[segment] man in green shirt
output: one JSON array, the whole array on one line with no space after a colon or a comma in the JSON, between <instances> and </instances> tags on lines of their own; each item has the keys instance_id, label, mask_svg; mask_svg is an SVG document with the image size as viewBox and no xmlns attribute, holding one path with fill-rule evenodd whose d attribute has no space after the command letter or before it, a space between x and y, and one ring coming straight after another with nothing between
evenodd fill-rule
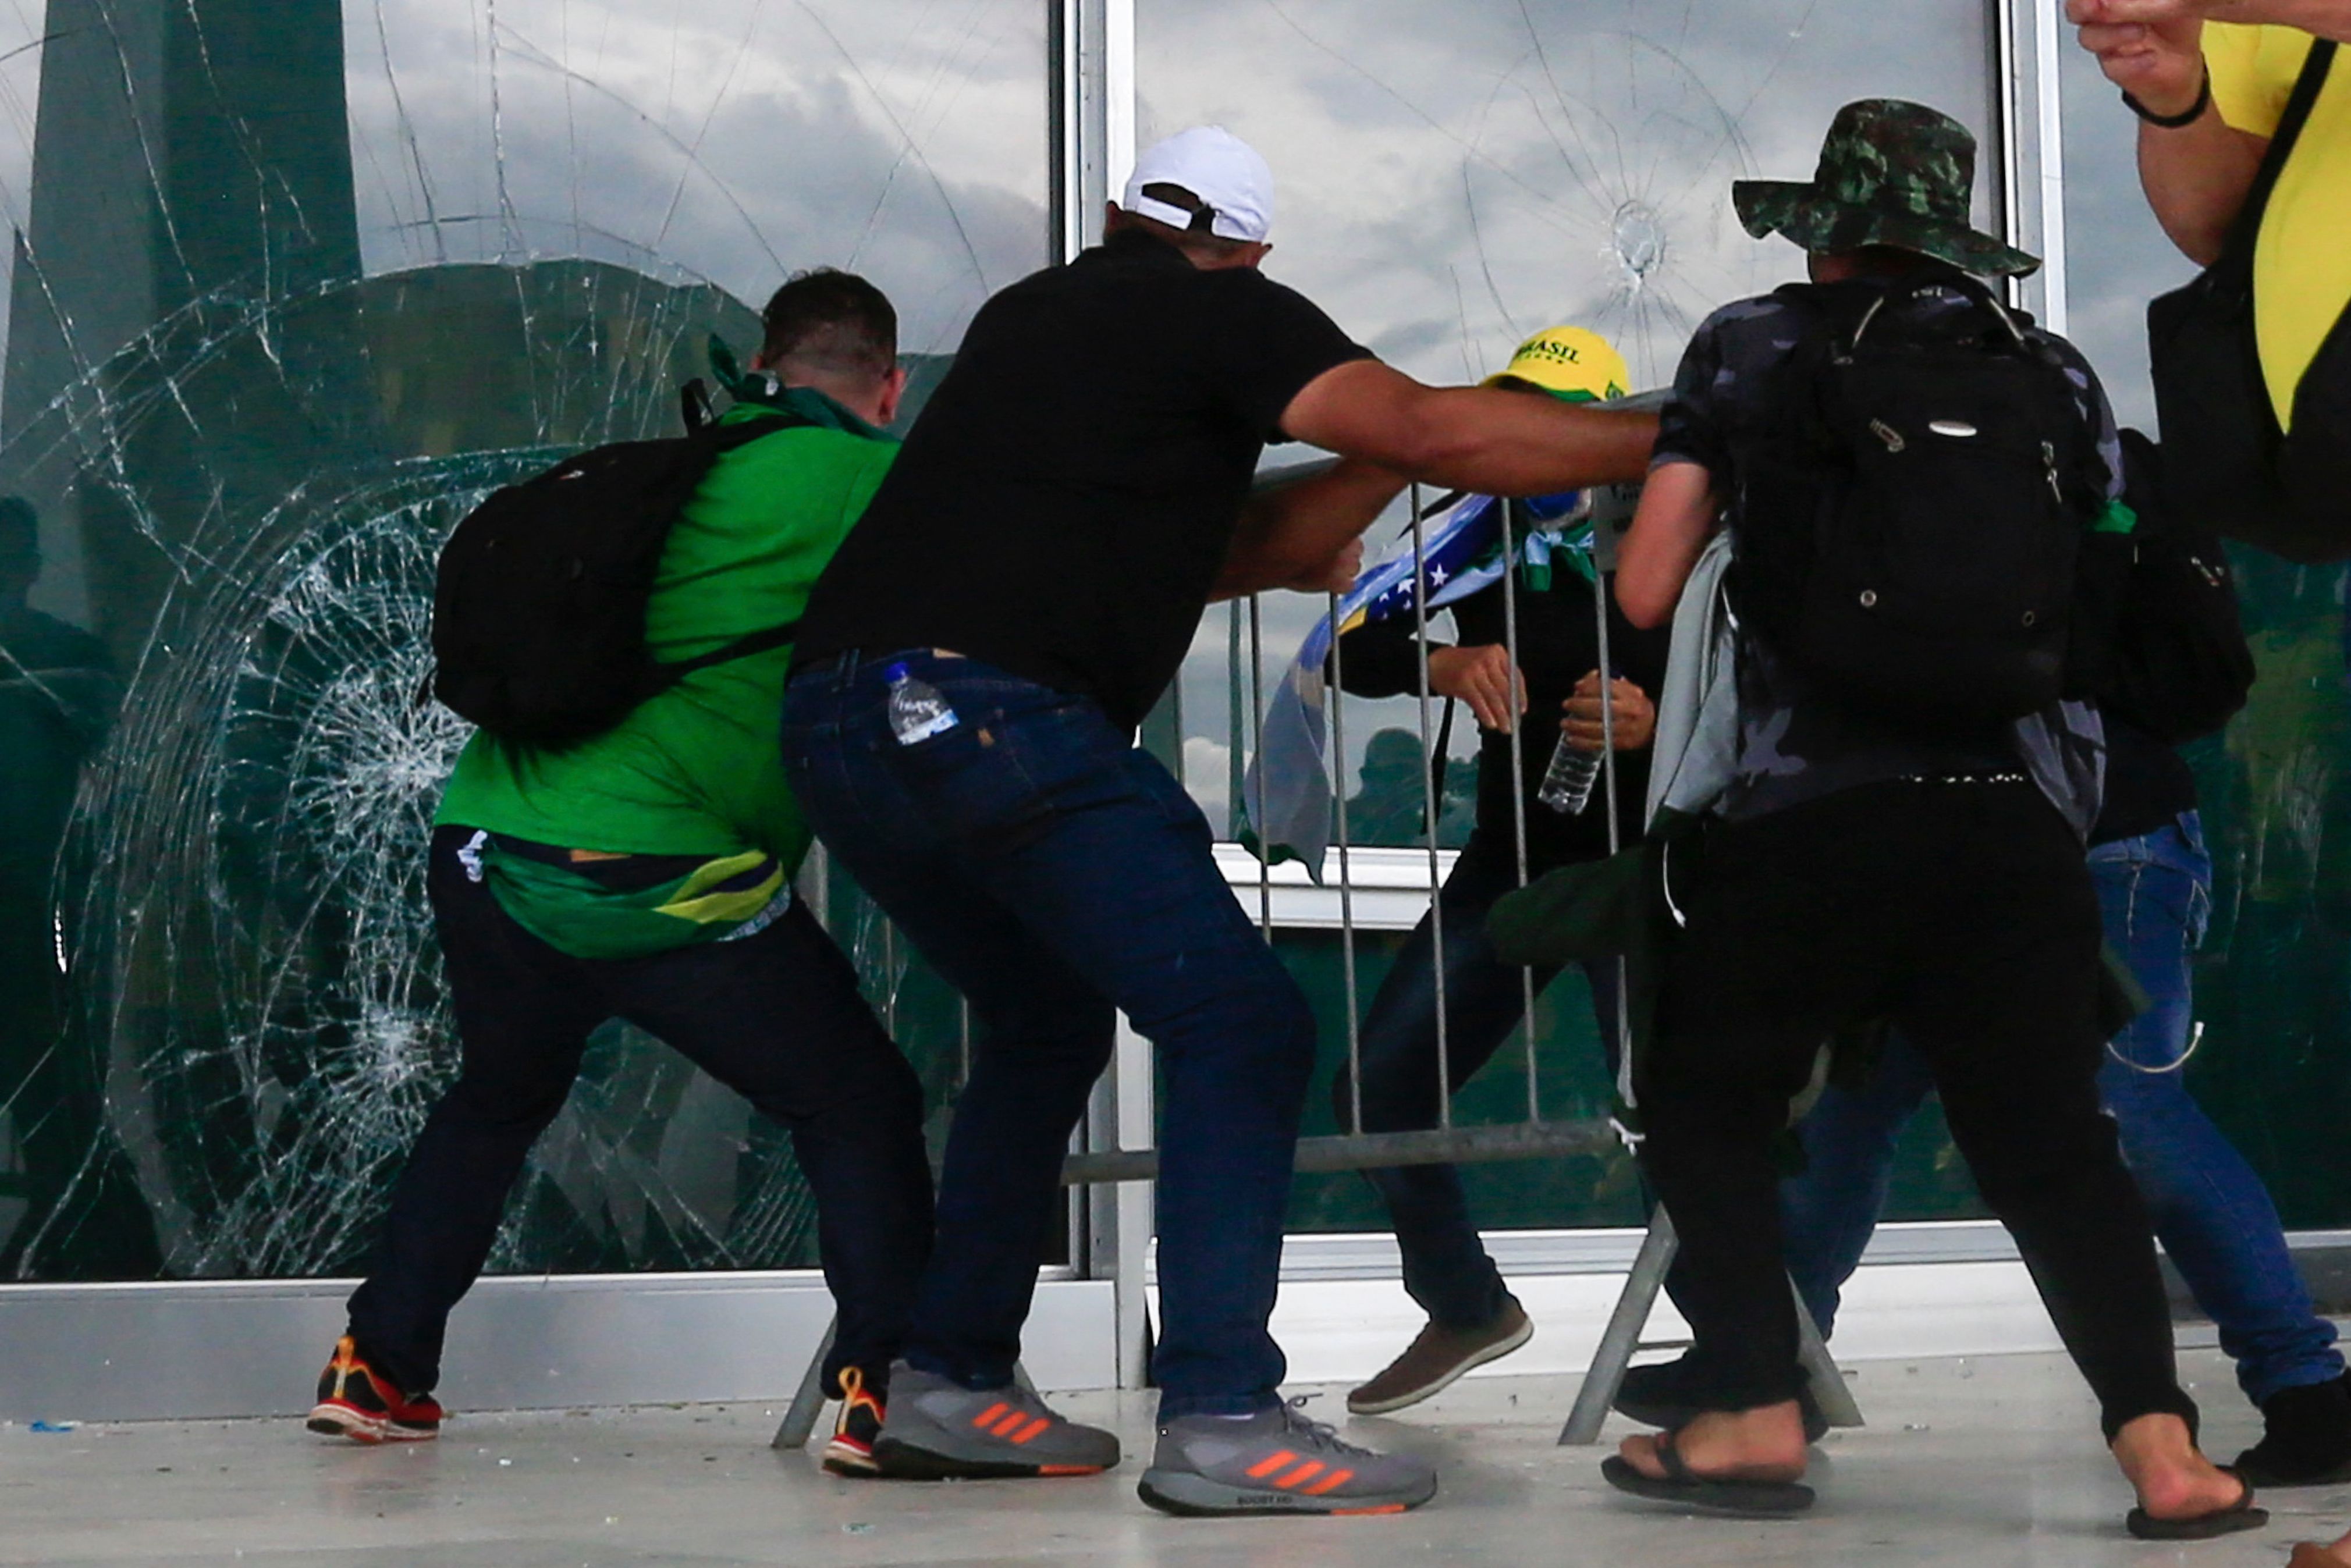
<instances>
[{"instance_id":1,"label":"man in green shirt","mask_svg":"<svg viewBox=\"0 0 2351 1568\"><path fill-rule=\"evenodd\" d=\"M442 1411L434 1400L446 1315L481 1271L527 1152L565 1102L590 1031L620 1016L667 1042L787 1129L820 1209L820 1246L840 1325L824 1376L845 1413L825 1462L837 1470L870 1469L869 1441L931 1239L932 1200L918 1080L862 1000L853 969L790 889L811 837L780 773L778 710L791 648L786 644L697 668L603 733L564 749L538 748L478 732L459 758L437 817L428 882L464 1057L461 1077L432 1113L394 1194L378 1261L350 1302L350 1327L323 1375L310 1429L367 1442L435 1437ZM898 447L879 427L894 418L904 388L893 307L864 279L828 269L792 279L768 303L764 344L726 421L767 421L776 429L721 454L668 534L646 613L647 645L658 663L680 663L799 619L810 589L886 473Z\"/></svg>"}]
</instances>

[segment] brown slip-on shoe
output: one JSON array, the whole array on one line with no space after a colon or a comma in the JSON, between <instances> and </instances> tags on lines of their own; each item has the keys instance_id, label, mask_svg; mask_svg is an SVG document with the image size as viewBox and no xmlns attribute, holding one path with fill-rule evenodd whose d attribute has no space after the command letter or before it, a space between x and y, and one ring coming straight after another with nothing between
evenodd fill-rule
<instances>
[{"instance_id":1,"label":"brown slip-on shoe","mask_svg":"<svg viewBox=\"0 0 2351 1568\"><path fill-rule=\"evenodd\" d=\"M1508 1354L1528 1343L1533 1333L1532 1324L1515 1297L1506 1297L1504 1310L1493 1323L1474 1331L1450 1331L1431 1321L1394 1363L1346 1396L1347 1410L1355 1415L1380 1415L1406 1407L1435 1395L1471 1369Z\"/></svg>"}]
</instances>

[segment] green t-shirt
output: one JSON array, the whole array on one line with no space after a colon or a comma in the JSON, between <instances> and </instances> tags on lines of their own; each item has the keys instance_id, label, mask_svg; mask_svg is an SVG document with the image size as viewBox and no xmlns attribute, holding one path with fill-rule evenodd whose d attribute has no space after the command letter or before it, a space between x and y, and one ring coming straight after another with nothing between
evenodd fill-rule
<instances>
[{"instance_id":1,"label":"green t-shirt","mask_svg":"<svg viewBox=\"0 0 2351 1568\"><path fill-rule=\"evenodd\" d=\"M780 706L791 651L784 646L699 670L636 708L617 727L559 752L520 746L478 732L459 757L435 821L559 848L620 854L737 861L744 855L772 857L786 878L799 868L811 837L780 773ZM817 423L788 427L721 455L670 532L647 611L647 643L656 661L680 662L799 617L815 581L874 493L899 447L818 393L796 388L777 400ZM543 937L586 956L614 956L608 945L594 951L521 906L598 900L599 889L583 878L570 895L548 886L545 871L514 863L492 883L508 911ZM633 944L650 952L706 936L682 923L676 940ZM759 417L756 407L737 405L726 422Z\"/></svg>"}]
</instances>

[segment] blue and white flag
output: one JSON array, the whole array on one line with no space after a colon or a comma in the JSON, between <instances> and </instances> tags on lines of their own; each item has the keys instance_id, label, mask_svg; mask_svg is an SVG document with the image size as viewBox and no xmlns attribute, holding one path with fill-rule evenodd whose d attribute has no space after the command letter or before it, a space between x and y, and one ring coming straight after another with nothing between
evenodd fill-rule
<instances>
[{"instance_id":1,"label":"blue and white flag","mask_svg":"<svg viewBox=\"0 0 2351 1568\"><path fill-rule=\"evenodd\" d=\"M1335 637L1364 625L1420 617L1419 591L1425 577L1429 615L1499 580L1507 564L1517 564L1528 590L1548 591L1554 570L1572 570L1590 583L1597 580L1593 556L1593 491L1574 491L1527 500L1521 509L1530 528L1507 551L1504 543L1505 504L1488 496L1468 496L1422 529L1426 569L1416 568L1413 536L1408 528L1386 556L1365 570L1336 607L1311 630L1267 709L1259 747L1242 782L1240 841L1270 864L1299 860L1321 882L1335 809L1328 746L1326 668Z\"/></svg>"}]
</instances>

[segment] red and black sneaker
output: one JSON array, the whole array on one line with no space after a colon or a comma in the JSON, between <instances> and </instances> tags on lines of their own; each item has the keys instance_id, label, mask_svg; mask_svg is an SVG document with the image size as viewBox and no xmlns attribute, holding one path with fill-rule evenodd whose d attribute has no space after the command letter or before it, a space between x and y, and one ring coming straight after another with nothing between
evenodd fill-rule
<instances>
[{"instance_id":1,"label":"red and black sneaker","mask_svg":"<svg viewBox=\"0 0 2351 1568\"><path fill-rule=\"evenodd\" d=\"M318 1401L305 1423L311 1432L371 1444L392 1441L421 1441L437 1438L444 1412L429 1395L411 1400L359 1354L354 1340L347 1335L340 1340L319 1384Z\"/></svg>"},{"instance_id":2,"label":"red and black sneaker","mask_svg":"<svg viewBox=\"0 0 2351 1568\"><path fill-rule=\"evenodd\" d=\"M843 1396L834 1435L825 1448L821 1462L825 1471L846 1478L865 1479L876 1476L880 1470L872 1452L885 1417L884 1401L867 1387L863 1370L853 1365L843 1368L839 1375Z\"/></svg>"}]
</instances>

